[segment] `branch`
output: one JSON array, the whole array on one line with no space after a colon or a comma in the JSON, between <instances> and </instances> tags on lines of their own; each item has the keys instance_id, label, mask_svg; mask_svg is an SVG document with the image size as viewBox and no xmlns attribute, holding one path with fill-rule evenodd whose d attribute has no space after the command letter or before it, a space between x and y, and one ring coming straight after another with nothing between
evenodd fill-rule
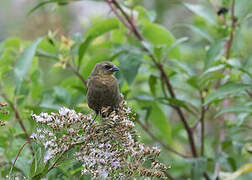
<instances>
[{"instance_id":1,"label":"branch","mask_svg":"<svg viewBox=\"0 0 252 180\"><path fill-rule=\"evenodd\" d=\"M106 1L110 7L111 9L118 18L126 27L132 31L133 31L130 24L126 23L128 22L124 20L122 16L121 18L121 16L114 7L112 1L110 0L106 0Z\"/></svg>"},{"instance_id":2,"label":"branch","mask_svg":"<svg viewBox=\"0 0 252 180\"><path fill-rule=\"evenodd\" d=\"M127 21L129 25L130 23L131 28L129 28L137 38L138 40L143 41L144 39L141 33L140 33L130 17L128 15L122 8L119 3L115 0L105 0L109 5L110 7L112 3L121 13L125 18ZM197 156L196 146L193 138L193 134L188 124L182 111L179 106L174 106L174 108L177 112L185 128L188 135L190 145L192 153L194 157L198 157ZM165 81L165 83L168 89L171 96L171 97L176 98L173 88L169 81L169 79L165 71L164 70L163 65L159 64L155 57L154 56L150 51L150 50L144 47L143 46L144 51L146 51L151 59L154 63L161 73L161 74ZM115 9L111 9L114 13L116 15L118 14L116 10L115 12Z\"/></svg>"},{"instance_id":3,"label":"branch","mask_svg":"<svg viewBox=\"0 0 252 180\"><path fill-rule=\"evenodd\" d=\"M187 122L185 117L180 107L176 105L172 106L177 112L185 128L188 135L190 145L193 156L194 157L198 157L196 147L193 136L193 133ZM170 94L172 98L176 99L176 95L175 94L172 86L167 75L164 70L163 65L159 64L158 63L158 67L161 72L162 76Z\"/></svg>"},{"instance_id":4,"label":"branch","mask_svg":"<svg viewBox=\"0 0 252 180\"><path fill-rule=\"evenodd\" d=\"M1 95L7 102L10 106L11 108L15 113L15 118L16 118L24 133L27 141L29 142L29 146L33 156L34 156L34 153L31 142L29 135L24 125L23 120L22 120L17 108L15 106L8 98L5 93L2 93Z\"/></svg>"},{"instance_id":5,"label":"branch","mask_svg":"<svg viewBox=\"0 0 252 180\"><path fill-rule=\"evenodd\" d=\"M135 25L133 21L128 15L122 8L118 2L116 1L118 0L105 0L109 3L113 3L115 6L115 7L119 9L119 10L123 15L126 19L128 23L129 23L131 27L130 29L136 36L139 40L143 41L144 39L142 35L138 30ZM113 9L112 10L114 13Z\"/></svg>"},{"instance_id":6,"label":"branch","mask_svg":"<svg viewBox=\"0 0 252 180\"><path fill-rule=\"evenodd\" d=\"M184 158L192 158L189 156L187 156L179 152L178 152L169 146L165 144L150 131L142 122L137 119L136 122L137 120L137 122L142 128L152 139L156 141L163 146L163 148L171 152L172 152L177 155Z\"/></svg>"}]
</instances>

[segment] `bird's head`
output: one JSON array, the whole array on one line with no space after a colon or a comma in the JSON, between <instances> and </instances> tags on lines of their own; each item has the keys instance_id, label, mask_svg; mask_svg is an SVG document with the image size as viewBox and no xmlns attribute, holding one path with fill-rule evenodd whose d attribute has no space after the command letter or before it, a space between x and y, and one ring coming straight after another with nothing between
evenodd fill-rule
<instances>
[{"instance_id":1,"label":"bird's head","mask_svg":"<svg viewBox=\"0 0 252 180\"><path fill-rule=\"evenodd\" d=\"M92 75L112 75L114 72L119 71L119 68L117 67L112 63L108 61L104 61L106 62L103 62L96 64L92 72Z\"/></svg>"}]
</instances>

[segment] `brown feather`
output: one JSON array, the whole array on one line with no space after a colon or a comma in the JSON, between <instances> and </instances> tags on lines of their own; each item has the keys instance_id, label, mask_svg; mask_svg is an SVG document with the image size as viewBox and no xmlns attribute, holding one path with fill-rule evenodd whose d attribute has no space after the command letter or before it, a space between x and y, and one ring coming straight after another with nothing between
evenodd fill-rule
<instances>
[{"instance_id":1,"label":"brown feather","mask_svg":"<svg viewBox=\"0 0 252 180\"><path fill-rule=\"evenodd\" d=\"M88 79L87 88L87 98L88 106L92 109L97 113L99 113L102 107L106 107L109 106L114 109L117 108L122 100L122 98L120 94L119 86L117 80L113 75L113 71L111 70L107 70L104 65L108 65L117 68L110 62L104 62L96 65Z\"/></svg>"}]
</instances>

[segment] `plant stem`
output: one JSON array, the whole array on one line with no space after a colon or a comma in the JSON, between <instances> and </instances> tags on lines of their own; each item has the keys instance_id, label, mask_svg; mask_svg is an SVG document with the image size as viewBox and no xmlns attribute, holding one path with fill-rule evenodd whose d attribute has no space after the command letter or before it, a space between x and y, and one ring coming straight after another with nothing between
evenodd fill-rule
<instances>
[{"instance_id":1,"label":"plant stem","mask_svg":"<svg viewBox=\"0 0 252 180\"><path fill-rule=\"evenodd\" d=\"M204 121L206 109L207 109L204 105L204 98L202 94L202 92L200 92L201 104L201 111L200 120L199 120L201 124L201 148L200 155L203 156L204 156L204 139L205 129L205 125Z\"/></svg>"}]
</instances>

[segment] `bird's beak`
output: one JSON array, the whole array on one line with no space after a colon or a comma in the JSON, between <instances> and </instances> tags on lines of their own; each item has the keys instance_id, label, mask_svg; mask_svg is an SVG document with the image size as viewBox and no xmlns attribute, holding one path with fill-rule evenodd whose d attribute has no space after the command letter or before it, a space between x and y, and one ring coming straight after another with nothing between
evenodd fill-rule
<instances>
[{"instance_id":1,"label":"bird's beak","mask_svg":"<svg viewBox=\"0 0 252 180\"><path fill-rule=\"evenodd\" d=\"M119 71L119 68L115 66L114 66L110 69L112 72Z\"/></svg>"}]
</instances>

